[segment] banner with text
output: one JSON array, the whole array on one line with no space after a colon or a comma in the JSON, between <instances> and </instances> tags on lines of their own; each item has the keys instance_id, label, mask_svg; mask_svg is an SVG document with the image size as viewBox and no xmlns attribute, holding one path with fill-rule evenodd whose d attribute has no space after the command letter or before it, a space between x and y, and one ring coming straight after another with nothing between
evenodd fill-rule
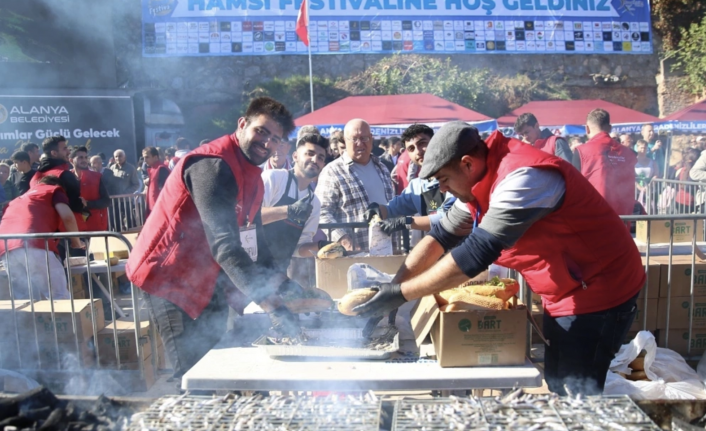
<instances>
[{"instance_id":1,"label":"banner with text","mask_svg":"<svg viewBox=\"0 0 706 431\"><path fill-rule=\"evenodd\" d=\"M414 53L553 53L570 54L581 53L644 54L653 52L649 0L310 0L310 14L309 36L313 53L320 54L409 52ZM145 56L205 56L307 54L308 49L295 33L296 18L302 0L143 0L143 52Z\"/></svg>"},{"instance_id":2,"label":"banner with text","mask_svg":"<svg viewBox=\"0 0 706 431\"><path fill-rule=\"evenodd\" d=\"M45 138L59 135L66 138L69 146L87 146L90 156L102 152L110 158L115 150L123 148L129 161L136 160L135 137L135 123L132 99L126 96L60 96L6 95L0 94L0 158L6 159L24 143L32 142L40 146Z\"/></svg>"}]
</instances>

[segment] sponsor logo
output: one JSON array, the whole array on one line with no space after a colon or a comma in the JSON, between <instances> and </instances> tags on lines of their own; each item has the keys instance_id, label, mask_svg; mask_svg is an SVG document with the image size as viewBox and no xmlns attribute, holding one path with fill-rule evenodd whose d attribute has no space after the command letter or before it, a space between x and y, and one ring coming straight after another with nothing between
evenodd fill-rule
<instances>
[{"instance_id":1,"label":"sponsor logo","mask_svg":"<svg viewBox=\"0 0 706 431\"><path fill-rule=\"evenodd\" d=\"M468 332L472 329L472 324L470 320L468 319L461 319L463 320L459 321L458 326L459 330L463 332Z\"/></svg>"}]
</instances>

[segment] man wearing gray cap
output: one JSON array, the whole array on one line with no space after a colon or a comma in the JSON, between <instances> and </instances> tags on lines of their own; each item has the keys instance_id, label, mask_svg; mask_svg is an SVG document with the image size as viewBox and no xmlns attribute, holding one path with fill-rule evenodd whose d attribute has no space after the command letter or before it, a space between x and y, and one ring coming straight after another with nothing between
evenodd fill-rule
<instances>
[{"instance_id":1,"label":"man wearing gray cap","mask_svg":"<svg viewBox=\"0 0 706 431\"><path fill-rule=\"evenodd\" d=\"M625 337L636 313L635 301L646 279L638 250L621 220L589 182L570 163L496 132L484 142L475 128L461 122L453 122L446 125L431 139L419 177L438 179L442 192L450 192L459 199L441 221L412 251L391 284L381 284L375 297L353 310L361 315L377 319L407 302L457 286L486 269L493 262L519 271L535 293L541 295L545 311L543 332L550 344L545 351L545 376L550 390L564 395L567 389L573 393L601 394L609 365Z\"/></svg>"}]
</instances>

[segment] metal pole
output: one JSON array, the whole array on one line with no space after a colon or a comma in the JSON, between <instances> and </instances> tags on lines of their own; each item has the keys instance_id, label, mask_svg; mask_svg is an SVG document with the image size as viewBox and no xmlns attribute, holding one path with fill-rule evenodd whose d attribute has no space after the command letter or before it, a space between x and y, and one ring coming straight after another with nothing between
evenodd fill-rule
<instances>
[{"instance_id":1,"label":"metal pole","mask_svg":"<svg viewBox=\"0 0 706 431\"><path fill-rule=\"evenodd\" d=\"M306 7L306 16L307 34L308 56L309 69L310 91L310 96L311 112L314 112L314 104L313 81L312 54L311 53L310 25L310 19L309 0L304 0Z\"/></svg>"}]
</instances>

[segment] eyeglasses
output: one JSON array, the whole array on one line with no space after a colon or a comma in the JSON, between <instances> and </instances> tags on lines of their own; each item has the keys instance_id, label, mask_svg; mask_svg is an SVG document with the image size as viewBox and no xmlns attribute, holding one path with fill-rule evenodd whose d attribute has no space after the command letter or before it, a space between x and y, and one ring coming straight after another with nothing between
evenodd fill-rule
<instances>
[{"instance_id":1,"label":"eyeglasses","mask_svg":"<svg viewBox=\"0 0 706 431\"><path fill-rule=\"evenodd\" d=\"M370 142L371 141L371 137L369 136L362 136L364 137L360 137L348 138L347 140L354 143L361 143L366 144Z\"/></svg>"}]
</instances>

